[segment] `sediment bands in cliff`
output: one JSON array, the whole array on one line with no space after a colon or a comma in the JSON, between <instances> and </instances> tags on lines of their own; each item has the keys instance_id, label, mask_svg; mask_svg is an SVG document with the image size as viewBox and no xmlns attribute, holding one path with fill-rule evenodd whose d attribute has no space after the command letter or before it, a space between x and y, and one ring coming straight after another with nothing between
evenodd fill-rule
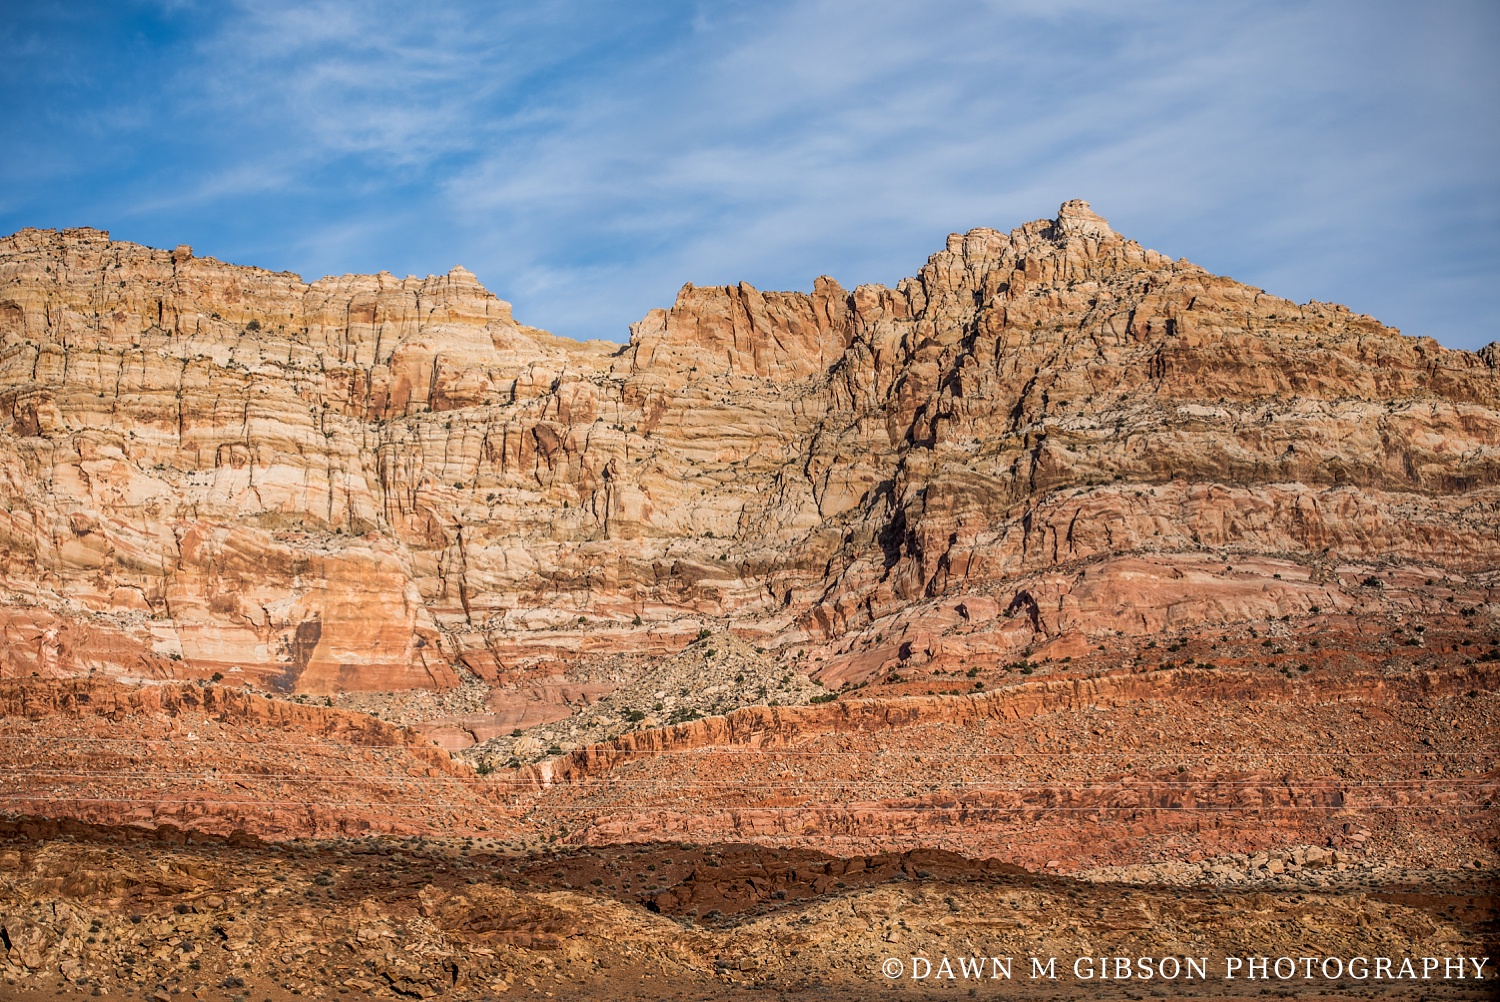
<instances>
[{"instance_id":1,"label":"sediment bands in cliff","mask_svg":"<svg viewBox=\"0 0 1500 1002\"><path fill-rule=\"evenodd\" d=\"M1292 680L1270 679L1264 673L1183 669L1039 680L998 691L957 697L944 695L849 699L821 706L746 707L731 714L627 735L508 773L501 781L521 788L545 789L555 784L583 782L640 758L710 748L743 747L757 749L794 745L818 735L837 735L939 725L973 729L980 721L1013 722L1057 712L1112 709L1159 697L1246 703L1259 700L1283 707L1369 700L1377 704L1395 704L1448 696L1476 689L1495 690L1500 679L1500 668L1479 665L1431 671L1392 680L1357 675L1341 679Z\"/></svg>"},{"instance_id":2,"label":"sediment bands in cliff","mask_svg":"<svg viewBox=\"0 0 1500 1002\"><path fill-rule=\"evenodd\" d=\"M1488 601L1500 559L1500 347L1469 354L1406 336L1336 305L1290 303L1121 238L1083 202L1067 202L1054 219L954 236L911 280L847 291L824 277L807 294L692 286L632 327L630 344L575 343L523 325L465 269L423 279L357 275L314 281L115 241L97 230L25 231L0 240L0 581L6 590L4 672L227 673L304 693L452 685L457 661L479 666L558 648L670 649L705 620L821 655L847 679L923 647L916 625L929 616L978 650L1018 650L1065 638L1414 603L1408 591L1362 584L1389 567L1442 581L1466 601Z\"/></svg>"}]
</instances>

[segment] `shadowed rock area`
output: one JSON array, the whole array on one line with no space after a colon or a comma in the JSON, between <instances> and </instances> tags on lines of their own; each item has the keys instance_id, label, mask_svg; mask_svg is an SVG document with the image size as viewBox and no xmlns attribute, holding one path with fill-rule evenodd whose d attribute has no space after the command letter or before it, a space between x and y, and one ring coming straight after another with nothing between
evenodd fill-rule
<instances>
[{"instance_id":1,"label":"shadowed rock area","mask_svg":"<svg viewBox=\"0 0 1500 1002\"><path fill-rule=\"evenodd\" d=\"M740 845L642 844L527 854L484 840L219 841L168 830L155 834L33 822L0 825L0 896L12 972L60 971L66 988L142 997L273 998L332 995L477 999L539 995L586 999L791 997L852 998L889 989L875 969L888 956L1013 957L1005 991L1035 998L1130 997L1131 986L1086 984L1067 977L1070 958L1139 954L1144 944L1177 943L1176 955L1204 958L1209 980L1156 979L1174 997L1255 997L1223 979L1226 958L1250 950L1293 956L1442 955L1456 942L1494 941L1499 916L1493 891L1429 872L1396 872L1383 881L1278 896L1261 891L1081 883L936 851L849 859ZM1276 986L1289 994L1371 992L1354 978ZM1468 979L1420 986L1434 998L1486 998L1485 984ZM1061 981L1028 979L1030 956L1066 958ZM951 984L905 984L903 995L952 995ZM1378 997L1400 997L1409 984L1373 985ZM676 906L687 899L706 906L698 922ZM959 982L999 991L987 974Z\"/></svg>"}]
</instances>

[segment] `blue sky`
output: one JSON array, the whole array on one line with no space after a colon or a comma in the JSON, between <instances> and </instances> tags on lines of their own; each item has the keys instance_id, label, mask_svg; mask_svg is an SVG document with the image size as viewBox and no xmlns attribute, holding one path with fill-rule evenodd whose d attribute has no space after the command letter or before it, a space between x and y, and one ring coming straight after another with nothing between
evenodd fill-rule
<instances>
[{"instance_id":1,"label":"blue sky","mask_svg":"<svg viewBox=\"0 0 1500 1002\"><path fill-rule=\"evenodd\" d=\"M380 271L427 274L466 264L526 322L570 336L624 340L628 323L672 300L679 285L748 281L762 288L807 289L824 272L848 286L910 276L950 232L983 225L1004 229L1051 214L1065 198L1084 197L1121 232L1161 251L1295 299L1335 300L1451 346L1476 348L1500 336L1500 5L1493 2L1128 3L1061 0L998 2L551 3L363 2L11 2L0 26L0 229L91 225L154 247L190 243L198 253L304 275Z\"/></svg>"}]
</instances>

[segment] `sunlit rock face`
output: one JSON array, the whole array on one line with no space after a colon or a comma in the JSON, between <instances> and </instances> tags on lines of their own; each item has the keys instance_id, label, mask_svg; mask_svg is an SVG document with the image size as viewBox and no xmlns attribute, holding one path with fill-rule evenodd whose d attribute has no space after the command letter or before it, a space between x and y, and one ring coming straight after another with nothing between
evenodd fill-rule
<instances>
[{"instance_id":1,"label":"sunlit rock face","mask_svg":"<svg viewBox=\"0 0 1500 1002\"><path fill-rule=\"evenodd\" d=\"M527 657L581 651L669 652L709 622L757 640L817 651L829 679L859 679L890 661L956 650L1003 652L1090 643L1093 637L1306 614L1420 606L1426 599L1402 582L1441 579L1462 602L1486 602L1500 560L1500 348L1468 353L1401 334L1337 305L1292 303L1138 246L1078 201L1009 233L980 228L958 236L895 289L818 280L809 294L686 285L673 305L634 324L629 345L572 342L523 325L464 268L424 279L352 275L315 281L115 241L96 230L24 231L0 240L0 668L12 675L228 676L303 694L453 686L460 663L486 675Z\"/></svg>"}]
</instances>

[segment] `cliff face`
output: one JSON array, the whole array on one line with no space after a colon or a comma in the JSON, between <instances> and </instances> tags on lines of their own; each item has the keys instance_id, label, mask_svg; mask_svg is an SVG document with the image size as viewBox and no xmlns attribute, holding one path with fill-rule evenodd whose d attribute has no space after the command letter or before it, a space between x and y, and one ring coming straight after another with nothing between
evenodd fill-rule
<instances>
[{"instance_id":1,"label":"cliff face","mask_svg":"<svg viewBox=\"0 0 1500 1002\"><path fill-rule=\"evenodd\" d=\"M0 240L0 672L240 675L292 692L451 686L460 658L485 675L526 654L569 649L668 650L705 620L818 653L826 678L847 679L939 650L1009 651L1308 612L1423 607L1411 584L1440 579L1459 604L1490 600L1500 562L1500 355L1446 350L1330 304L1294 304L1145 249L1117 235L1082 202L1066 203L1056 219L959 235L896 289L818 281L810 294L690 286L632 328L629 346L571 342L522 325L464 269L424 279L356 275L314 281L116 242L97 230L25 231Z\"/></svg>"}]
</instances>

